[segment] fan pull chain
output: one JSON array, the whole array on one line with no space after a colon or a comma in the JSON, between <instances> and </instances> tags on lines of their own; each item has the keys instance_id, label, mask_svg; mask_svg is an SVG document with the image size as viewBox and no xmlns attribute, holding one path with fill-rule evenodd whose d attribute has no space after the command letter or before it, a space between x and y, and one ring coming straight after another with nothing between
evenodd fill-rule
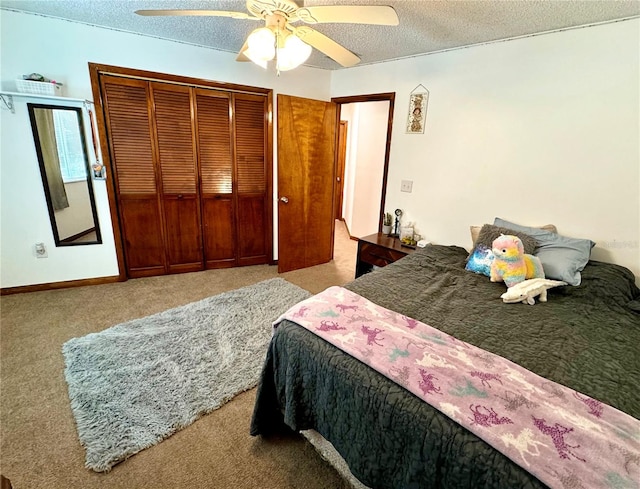
<instances>
[{"instance_id":1,"label":"fan pull chain","mask_svg":"<svg viewBox=\"0 0 640 489\"><path fill-rule=\"evenodd\" d=\"M280 60L279 51L279 45L280 47L279 37L281 32L280 21L278 18L277 23L277 28L274 38L275 36L275 49L276 55L275 53L276 69L276 76L279 77L280 75L279 58Z\"/></svg>"}]
</instances>

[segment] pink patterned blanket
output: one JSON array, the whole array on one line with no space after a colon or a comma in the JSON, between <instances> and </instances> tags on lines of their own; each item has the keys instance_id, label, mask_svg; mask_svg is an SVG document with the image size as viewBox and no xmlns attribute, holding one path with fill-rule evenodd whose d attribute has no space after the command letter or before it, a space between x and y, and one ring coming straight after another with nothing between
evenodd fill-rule
<instances>
[{"instance_id":1,"label":"pink patterned blanket","mask_svg":"<svg viewBox=\"0 0 640 489\"><path fill-rule=\"evenodd\" d=\"M640 484L640 421L614 408L573 390L539 376L506 359L459 340L425 324L379 306L352 292L340 287L330 288L294 306L273 323L275 328L284 318L297 323L388 377L484 440L552 488L638 488Z\"/></svg>"}]
</instances>

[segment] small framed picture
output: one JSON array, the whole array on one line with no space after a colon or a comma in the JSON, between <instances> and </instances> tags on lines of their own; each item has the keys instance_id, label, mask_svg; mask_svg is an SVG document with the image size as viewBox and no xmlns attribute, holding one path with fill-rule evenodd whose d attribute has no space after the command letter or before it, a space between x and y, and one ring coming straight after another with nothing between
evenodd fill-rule
<instances>
[{"instance_id":1,"label":"small framed picture","mask_svg":"<svg viewBox=\"0 0 640 489\"><path fill-rule=\"evenodd\" d=\"M106 179L106 173L104 165L98 162L97 162L92 165L92 174L94 179L97 180L102 180Z\"/></svg>"},{"instance_id":2,"label":"small framed picture","mask_svg":"<svg viewBox=\"0 0 640 489\"><path fill-rule=\"evenodd\" d=\"M423 134L425 130L425 125L427 106L429 96L429 92L425 90L424 92L410 94L410 98L408 115L406 133L411 134Z\"/></svg>"}]
</instances>

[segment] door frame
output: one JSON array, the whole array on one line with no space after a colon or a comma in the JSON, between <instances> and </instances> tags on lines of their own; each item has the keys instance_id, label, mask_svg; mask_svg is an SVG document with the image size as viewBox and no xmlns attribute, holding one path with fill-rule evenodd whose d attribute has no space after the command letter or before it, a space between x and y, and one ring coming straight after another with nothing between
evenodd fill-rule
<instances>
[{"instance_id":1,"label":"door frame","mask_svg":"<svg viewBox=\"0 0 640 489\"><path fill-rule=\"evenodd\" d=\"M381 188L381 201L379 213L379 221L378 232L382 232L382 227L384 214L386 195L390 150L394 110L395 92L340 97L335 97L330 100L338 105L338 114L341 114L341 109L343 104L380 101L389 101L389 108L387 128L382 185ZM338 157L336 152L336 166Z\"/></svg>"},{"instance_id":2,"label":"door frame","mask_svg":"<svg viewBox=\"0 0 640 489\"><path fill-rule=\"evenodd\" d=\"M342 190L341 192L334 195L334 216L336 220L344 221L343 211L342 213L344 190L344 181L346 157L346 148L348 136L348 121L343 120L339 120L337 136L337 145L336 172L334 184L335 188L339 178L340 185L339 186Z\"/></svg>"},{"instance_id":3,"label":"door frame","mask_svg":"<svg viewBox=\"0 0 640 489\"><path fill-rule=\"evenodd\" d=\"M273 264L273 207L271 203L273 192L273 147L272 143L273 135L273 89L249 86L189 77L128 68L89 62L88 66L95 109L95 114L100 151L106 170L106 185L118 267L118 281L124 281L128 280L126 268L123 238L119 214L115 184L114 171L115 167L112 160L106 126L106 117L102 100L100 81L102 75L108 75L188 86L198 88L215 89L230 92L239 92L265 96L267 100L267 111L265 115L265 123L267 124L265 154L265 166L267 170L267 186L266 190L268 198L266 226L268 235L266 241L269 264Z\"/></svg>"}]
</instances>

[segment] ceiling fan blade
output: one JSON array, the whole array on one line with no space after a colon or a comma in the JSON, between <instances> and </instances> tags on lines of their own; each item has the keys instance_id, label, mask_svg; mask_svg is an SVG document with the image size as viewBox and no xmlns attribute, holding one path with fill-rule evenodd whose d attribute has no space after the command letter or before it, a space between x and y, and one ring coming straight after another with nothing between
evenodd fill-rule
<instances>
[{"instance_id":1,"label":"ceiling fan blade","mask_svg":"<svg viewBox=\"0 0 640 489\"><path fill-rule=\"evenodd\" d=\"M294 34L303 41L330 57L344 67L350 67L360 63L360 58L339 44L323 34L309 27L301 26L293 30Z\"/></svg>"},{"instance_id":2,"label":"ceiling fan blade","mask_svg":"<svg viewBox=\"0 0 640 489\"><path fill-rule=\"evenodd\" d=\"M399 24L399 19L394 9L389 6L314 6L299 8L296 12L297 17L304 22L312 24L321 23L353 23L364 24L387 25L395 26Z\"/></svg>"},{"instance_id":3,"label":"ceiling fan blade","mask_svg":"<svg viewBox=\"0 0 640 489\"><path fill-rule=\"evenodd\" d=\"M209 16L228 17L236 19L241 19L260 20L258 18L243 12L209 10L192 10L170 9L164 9L160 10L136 10L135 13L142 16Z\"/></svg>"}]
</instances>

